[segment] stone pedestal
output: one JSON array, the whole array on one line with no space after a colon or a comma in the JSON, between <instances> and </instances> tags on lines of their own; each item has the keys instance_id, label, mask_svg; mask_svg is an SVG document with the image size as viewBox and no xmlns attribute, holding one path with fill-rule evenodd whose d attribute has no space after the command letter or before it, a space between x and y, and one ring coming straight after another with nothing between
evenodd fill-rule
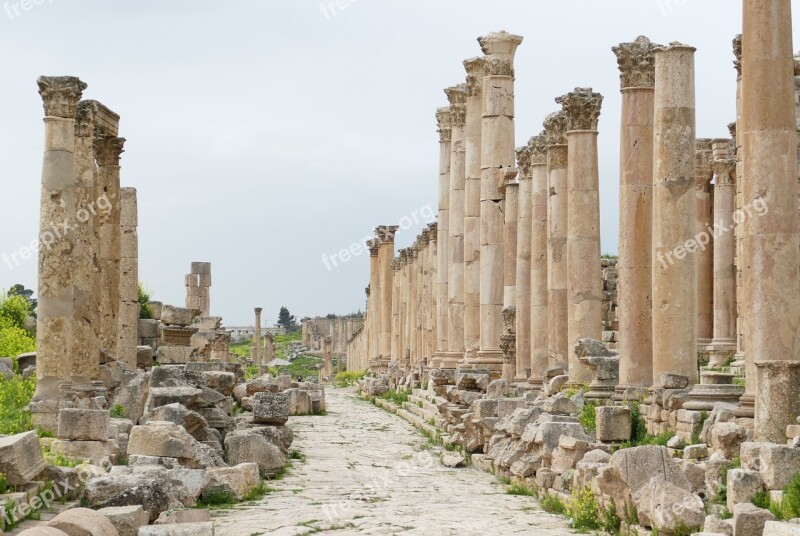
<instances>
[{"instance_id":1,"label":"stone pedestal","mask_svg":"<svg viewBox=\"0 0 800 536\"><path fill-rule=\"evenodd\" d=\"M589 338L599 340L602 336L602 287L599 212L599 181L597 139L597 128L603 97L589 88L576 88L576 90L557 99L558 103L562 105L567 119L567 134L569 161L567 178L568 194L568 228L567 251L568 279L568 339L571 351L568 355L570 383L582 384L591 380L591 369L581 362L573 349L580 339Z\"/></svg>"},{"instance_id":2,"label":"stone pedestal","mask_svg":"<svg viewBox=\"0 0 800 536\"><path fill-rule=\"evenodd\" d=\"M637 391L650 387L653 383L652 340L651 258L653 190L653 130L655 67L654 50L656 46L643 36L630 43L623 43L613 49L619 63L622 98L622 112L620 146L620 237L618 270L619 276L618 302L620 339L619 344L619 384L615 398L622 400L630 390Z\"/></svg>"},{"instance_id":3,"label":"stone pedestal","mask_svg":"<svg viewBox=\"0 0 800 536\"><path fill-rule=\"evenodd\" d=\"M721 402L732 404L737 404L740 398L744 392L744 388L733 384L734 374L706 371L701 373L700 383L696 384L688 394L688 399L683 405L683 409L698 411L711 411L716 403Z\"/></svg>"},{"instance_id":4,"label":"stone pedestal","mask_svg":"<svg viewBox=\"0 0 800 536\"><path fill-rule=\"evenodd\" d=\"M667 372L689 377L690 386L697 383L696 256L685 248L687 241L692 240L696 233L694 175L695 133L694 48L676 43L666 47L656 49L654 153L653 268L653 373L655 382Z\"/></svg>"}]
</instances>

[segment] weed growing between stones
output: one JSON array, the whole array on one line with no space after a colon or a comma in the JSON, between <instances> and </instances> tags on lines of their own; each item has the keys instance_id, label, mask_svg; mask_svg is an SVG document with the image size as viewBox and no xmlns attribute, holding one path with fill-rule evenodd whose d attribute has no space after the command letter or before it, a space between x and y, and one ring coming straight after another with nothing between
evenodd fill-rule
<instances>
[{"instance_id":1,"label":"weed growing between stones","mask_svg":"<svg viewBox=\"0 0 800 536\"><path fill-rule=\"evenodd\" d=\"M335 382L337 386L341 388L345 388L350 387L355 384L361 379L365 377L366 373L365 371L358 372L354 371L345 371L338 373L335 377Z\"/></svg>"},{"instance_id":2,"label":"weed growing between stones","mask_svg":"<svg viewBox=\"0 0 800 536\"><path fill-rule=\"evenodd\" d=\"M531 496L537 498L539 497L539 490L536 488L531 488L525 485L518 483L514 483L506 488L506 493L510 495L521 496Z\"/></svg>"},{"instance_id":3,"label":"weed growing between stones","mask_svg":"<svg viewBox=\"0 0 800 536\"><path fill-rule=\"evenodd\" d=\"M783 489L782 501L773 501L767 491L760 491L752 498L752 503L759 508L768 509L775 516L776 520L788 520L800 517L800 473L797 473Z\"/></svg>"},{"instance_id":4,"label":"weed growing between stones","mask_svg":"<svg viewBox=\"0 0 800 536\"><path fill-rule=\"evenodd\" d=\"M110 410L110 418L127 418L128 412L127 408L120 404L115 404Z\"/></svg>"},{"instance_id":5,"label":"weed growing between stones","mask_svg":"<svg viewBox=\"0 0 800 536\"><path fill-rule=\"evenodd\" d=\"M557 495L551 495L547 494L542 496L540 500L540 505L544 511L553 514L560 515L564 515L567 510L565 505Z\"/></svg>"},{"instance_id":6,"label":"weed growing between stones","mask_svg":"<svg viewBox=\"0 0 800 536\"><path fill-rule=\"evenodd\" d=\"M69 457L60 452L55 452L48 446L42 447L42 452L46 462L50 465L61 467L73 468L83 463L82 460Z\"/></svg>"}]
</instances>

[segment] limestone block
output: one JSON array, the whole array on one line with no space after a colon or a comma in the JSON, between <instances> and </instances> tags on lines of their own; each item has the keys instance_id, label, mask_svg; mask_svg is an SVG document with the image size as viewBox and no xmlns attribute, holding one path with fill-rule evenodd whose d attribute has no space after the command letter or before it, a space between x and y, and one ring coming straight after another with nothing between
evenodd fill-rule
<instances>
[{"instance_id":1,"label":"limestone block","mask_svg":"<svg viewBox=\"0 0 800 536\"><path fill-rule=\"evenodd\" d=\"M189 408L196 406L203 394L203 390L192 387L183 386L181 387L156 387L150 389L149 398L147 405L148 410L172 404L179 404Z\"/></svg>"},{"instance_id":2,"label":"limestone block","mask_svg":"<svg viewBox=\"0 0 800 536\"><path fill-rule=\"evenodd\" d=\"M19 536L70 536L66 533L53 527L43 526L45 525L40 525L25 530L19 533Z\"/></svg>"},{"instance_id":3,"label":"limestone block","mask_svg":"<svg viewBox=\"0 0 800 536\"><path fill-rule=\"evenodd\" d=\"M488 371L464 371L456 373L455 384L456 389L463 390L482 391L486 391L491 381L490 375Z\"/></svg>"},{"instance_id":4,"label":"limestone block","mask_svg":"<svg viewBox=\"0 0 800 536\"><path fill-rule=\"evenodd\" d=\"M711 448L722 452L726 458L731 459L739 456L741 444L747 440L747 433L745 429L733 422L720 422L711 426L710 430Z\"/></svg>"},{"instance_id":5,"label":"limestone block","mask_svg":"<svg viewBox=\"0 0 800 536\"><path fill-rule=\"evenodd\" d=\"M225 437L225 449L229 464L236 465L244 463L257 463L262 474L266 474L275 472L286 464L286 460L280 449L272 443L263 435L247 431L234 431Z\"/></svg>"},{"instance_id":6,"label":"limestone block","mask_svg":"<svg viewBox=\"0 0 800 536\"><path fill-rule=\"evenodd\" d=\"M161 321L163 324L183 326L188 326L192 324L195 318L201 315L201 311L197 309L192 309L176 307L169 305L164 305L161 311Z\"/></svg>"},{"instance_id":7,"label":"limestone block","mask_svg":"<svg viewBox=\"0 0 800 536\"><path fill-rule=\"evenodd\" d=\"M147 525L149 520L149 514L143 510L141 505L134 506L110 507L101 509L97 511L106 517L115 528L120 536L137 536L139 528Z\"/></svg>"},{"instance_id":8,"label":"limestone block","mask_svg":"<svg viewBox=\"0 0 800 536\"><path fill-rule=\"evenodd\" d=\"M612 455L608 465L617 471L617 475L607 475L617 477L622 483L607 481L608 488L626 488L631 497L651 481L653 477L657 476L679 488L688 491L693 487L674 459L670 456L667 448L659 446L641 446L618 451ZM625 496L623 492L622 497L624 505ZM615 501L620 504L615 496Z\"/></svg>"},{"instance_id":9,"label":"limestone block","mask_svg":"<svg viewBox=\"0 0 800 536\"><path fill-rule=\"evenodd\" d=\"M519 408L509 415L501 419L495 427L496 431L500 432L504 432L514 437L520 437L524 432L527 425L536 421L542 413L541 409L537 408Z\"/></svg>"},{"instance_id":10,"label":"limestone block","mask_svg":"<svg viewBox=\"0 0 800 536\"><path fill-rule=\"evenodd\" d=\"M44 470L46 466L42 453L38 436L36 432L26 432L21 434L0 438L0 473L5 474L8 484L15 485L23 485L30 481Z\"/></svg>"},{"instance_id":11,"label":"limestone block","mask_svg":"<svg viewBox=\"0 0 800 536\"><path fill-rule=\"evenodd\" d=\"M691 460L695 460L705 458L708 456L708 449L707 445L703 444L698 444L685 447L683 453L684 459Z\"/></svg>"},{"instance_id":12,"label":"limestone block","mask_svg":"<svg viewBox=\"0 0 800 536\"><path fill-rule=\"evenodd\" d=\"M491 382L487 387L487 392L486 396L490 399L501 399L505 397L508 390L508 382L504 379L499 379Z\"/></svg>"},{"instance_id":13,"label":"limestone block","mask_svg":"<svg viewBox=\"0 0 800 536\"><path fill-rule=\"evenodd\" d=\"M538 425L529 425L526 430L521 439L526 442L532 442L540 446L545 453L551 453L558 447L561 436L564 435L591 442L592 438L586 434L583 428L579 423L551 422L545 422ZM533 427L533 438L528 434Z\"/></svg>"},{"instance_id":14,"label":"limestone block","mask_svg":"<svg viewBox=\"0 0 800 536\"><path fill-rule=\"evenodd\" d=\"M726 536L733 536L733 525L727 520L723 520L714 515L710 515L706 517L703 529L705 533L718 534Z\"/></svg>"},{"instance_id":15,"label":"limestone block","mask_svg":"<svg viewBox=\"0 0 800 536\"><path fill-rule=\"evenodd\" d=\"M131 467L156 466L164 467L168 469L172 469L180 466L180 461L178 458L166 457L161 457L138 455L130 455L128 458L128 466Z\"/></svg>"},{"instance_id":16,"label":"limestone block","mask_svg":"<svg viewBox=\"0 0 800 536\"><path fill-rule=\"evenodd\" d=\"M569 380L569 375L560 375L546 381L545 392L544 394L547 396L551 396L559 392Z\"/></svg>"},{"instance_id":17,"label":"limestone block","mask_svg":"<svg viewBox=\"0 0 800 536\"><path fill-rule=\"evenodd\" d=\"M705 479L706 473L704 463L697 463L692 460L681 460L677 462L679 467L691 484L691 492L701 496L705 496L707 485Z\"/></svg>"},{"instance_id":18,"label":"limestone block","mask_svg":"<svg viewBox=\"0 0 800 536\"><path fill-rule=\"evenodd\" d=\"M684 488L679 487L659 476L654 476L632 496L638 511L640 524L657 529L661 533L672 534L676 528L682 524L690 530L698 530L704 525L705 519L704 503L700 498Z\"/></svg>"},{"instance_id":19,"label":"limestone block","mask_svg":"<svg viewBox=\"0 0 800 536\"><path fill-rule=\"evenodd\" d=\"M768 510L759 508L751 503L741 503L734 506L733 515L734 536L762 536L765 526L768 521L774 521L774 515Z\"/></svg>"},{"instance_id":20,"label":"limestone block","mask_svg":"<svg viewBox=\"0 0 800 536\"><path fill-rule=\"evenodd\" d=\"M672 373L663 373L659 379L658 385L666 389L685 389L689 386L689 381L688 377Z\"/></svg>"},{"instance_id":21,"label":"limestone block","mask_svg":"<svg viewBox=\"0 0 800 536\"><path fill-rule=\"evenodd\" d=\"M198 413L190 410L180 403L174 403L154 408L147 416L143 417L141 423L145 424L150 421L171 422L181 426L191 435L199 440L205 440L207 433L208 423L204 417Z\"/></svg>"},{"instance_id":22,"label":"limestone block","mask_svg":"<svg viewBox=\"0 0 800 536\"><path fill-rule=\"evenodd\" d=\"M194 349L188 346L173 346L163 345L158 347L156 354L156 359L161 365L178 364L185 364L190 362Z\"/></svg>"},{"instance_id":23,"label":"limestone block","mask_svg":"<svg viewBox=\"0 0 800 536\"><path fill-rule=\"evenodd\" d=\"M139 368L150 368L153 364L154 352L152 346L137 346L136 351L136 366Z\"/></svg>"},{"instance_id":24,"label":"limestone block","mask_svg":"<svg viewBox=\"0 0 800 536\"><path fill-rule=\"evenodd\" d=\"M106 516L96 511L86 508L74 508L63 512L48 522L48 526L62 531L70 536L118 536L118 531Z\"/></svg>"},{"instance_id":25,"label":"limestone block","mask_svg":"<svg viewBox=\"0 0 800 536\"><path fill-rule=\"evenodd\" d=\"M183 465L196 466L199 461L198 442L181 426L177 426L171 422L148 421L147 425L134 426L130 433L128 445L128 455L151 456L155 457L178 458Z\"/></svg>"},{"instance_id":26,"label":"limestone block","mask_svg":"<svg viewBox=\"0 0 800 536\"><path fill-rule=\"evenodd\" d=\"M246 383L246 396L251 397L258 393L267 392L275 393L279 392L279 387L277 381L269 375L265 375L261 377ZM386 387L388 391L388 384Z\"/></svg>"},{"instance_id":27,"label":"limestone block","mask_svg":"<svg viewBox=\"0 0 800 536\"><path fill-rule=\"evenodd\" d=\"M139 536L214 536L214 526L213 522L207 522L205 523L192 523L176 524L154 525L146 527L142 527L139 532Z\"/></svg>"},{"instance_id":28,"label":"limestone block","mask_svg":"<svg viewBox=\"0 0 800 536\"><path fill-rule=\"evenodd\" d=\"M192 523L206 523L211 521L211 512L207 510L191 510L186 509L182 510L175 510L162 513L153 525L185 524Z\"/></svg>"},{"instance_id":29,"label":"limestone block","mask_svg":"<svg viewBox=\"0 0 800 536\"><path fill-rule=\"evenodd\" d=\"M514 413L516 410L527 407L527 402L522 398L504 398L502 399L498 399L498 411L497 415L498 419L506 417Z\"/></svg>"},{"instance_id":30,"label":"limestone block","mask_svg":"<svg viewBox=\"0 0 800 536\"><path fill-rule=\"evenodd\" d=\"M291 388L283 392L289 397L289 415L309 415L312 411L311 402L311 398L308 391L303 390L296 388Z\"/></svg>"},{"instance_id":31,"label":"limestone block","mask_svg":"<svg viewBox=\"0 0 800 536\"><path fill-rule=\"evenodd\" d=\"M788 522L767 521L763 532L763 536L800 536L800 525Z\"/></svg>"},{"instance_id":32,"label":"limestone block","mask_svg":"<svg viewBox=\"0 0 800 536\"><path fill-rule=\"evenodd\" d=\"M289 396L284 393L262 393L255 394L254 401L254 422L262 424L268 424L283 425L288 421L289 415Z\"/></svg>"},{"instance_id":33,"label":"limestone block","mask_svg":"<svg viewBox=\"0 0 800 536\"><path fill-rule=\"evenodd\" d=\"M441 460L442 464L446 467L453 468L463 467L465 465L466 459L463 454L458 452L454 452L444 451L441 456Z\"/></svg>"},{"instance_id":34,"label":"limestone block","mask_svg":"<svg viewBox=\"0 0 800 536\"><path fill-rule=\"evenodd\" d=\"M732 512L736 504L748 502L749 503L758 492L763 490L763 483L760 472L743 469L730 469L727 473L727 509Z\"/></svg>"},{"instance_id":35,"label":"limestone block","mask_svg":"<svg viewBox=\"0 0 800 536\"><path fill-rule=\"evenodd\" d=\"M210 490L224 490L233 494L238 500L242 500L244 497L258 486L260 482L259 467L256 463L243 463L233 467L228 467L210 468L208 472L212 480Z\"/></svg>"},{"instance_id":36,"label":"limestone block","mask_svg":"<svg viewBox=\"0 0 800 536\"><path fill-rule=\"evenodd\" d=\"M476 419L482 419L492 417L497 417L498 413L498 399L484 399L482 400L478 400L473 404L472 409Z\"/></svg>"},{"instance_id":37,"label":"limestone block","mask_svg":"<svg viewBox=\"0 0 800 536\"><path fill-rule=\"evenodd\" d=\"M62 439L86 441L107 441L109 438L110 412L106 410L70 409L63 409L59 411L58 432L58 437Z\"/></svg>"},{"instance_id":38,"label":"limestone block","mask_svg":"<svg viewBox=\"0 0 800 536\"><path fill-rule=\"evenodd\" d=\"M233 391L236 385L236 375L230 372L218 371L204 371L202 374L205 386L218 392L225 396L229 396L233 394Z\"/></svg>"},{"instance_id":39,"label":"limestone block","mask_svg":"<svg viewBox=\"0 0 800 536\"><path fill-rule=\"evenodd\" d=\"M766 490L776 490L783 489L795 474L800 472L800 449L778 444L757 442L746 442L741 445L741 456L742 468L760 472Z\"/></svg>"},{"instance_id":40,"label":"limestone block","mask_svg":"<svg viewBox=\"0 0 800 536\"><path fill-rule=\"evenodd\" d=\"M598 441L609 442L626 441L630 440L632 423L631 418L631 410L626 406L602 406L595 409L596 415L596 436Z\"/></svg>"},{"instance_id":41,"label":"limestone block","mask_svg":"<svg viewBox=\"0 0 800 536\"><path fill-rule=\"evenodd\" d=\"M544 404L543 408L545 412L551 413L557 415L575 415L578 411L577 404L563 393L559 393L554 396L547 399Z\"/></svg>"},{"instance_id":42,"label":"limestone block","mask_svg":"<svg viewBox=\"0 0 800 536\"><path fill-rule=\"evenodd\" d=\"M248 429L251 432L260 434L267 438L269 442L275 445L285 454L287 453L293 441L293 433L290 427L286 426L261 426Z\"/></svg>"}]
</instances>

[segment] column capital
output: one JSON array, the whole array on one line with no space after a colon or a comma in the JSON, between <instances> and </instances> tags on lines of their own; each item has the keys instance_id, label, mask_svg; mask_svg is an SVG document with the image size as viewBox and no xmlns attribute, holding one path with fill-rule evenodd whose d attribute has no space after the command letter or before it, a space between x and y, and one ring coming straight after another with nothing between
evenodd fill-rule
<instances>
[{"instance_id":1,"label":"column capital","mask_svg":"<svg viewBox=\"0 0 800 536\"><path fill-rule=\"evenodd\" d=\"M256 314L256 315L260 315L263 310L263 308L259 307L255 307L254 310Z\"/></svg>"},{"instance_id":2,"label":"column capital","mask_svg":"<svg viewBox=\"0 0 800 536\"><path fill-rule=\"evenodd\" d=\"M367 240L366 245L370 252L370 257L377 257L380 244L380 240L377 239Z\"/></svg>"},{"instance_id":3,"label":"column capital","mask_svg":"<svg viewBox=\"0 0 800 536\"><path fill-rule=\"evenodd\" d=\"M486 66L484 57L475 57L464 60L463 64L467 73L466 80L466 88L467 96L469 97L482 95L482 89L483 79L486 74Z\"/></svg>"},{"instance_id":4,"label":"column capital","mask_svg":"<svg viewBox=\"0 0 800 536\"><path fill-rule=\"evenodd\" d=\"M522 43L524 37L517 35L511 34L505 31L492 32L484 36L479 37L478 41L482 51L487 56L493 56L502 57L513 60L517 47Z\"/></svg>"},{"instance_id":5,"label":"column capital","mask_svg":"<svg viewBox=\"0 0 800 536\"><path fill-rule=\"evenodd\" d=\"M420 235L420 239L422 243L424 246L428 246L430 242L430 238L431 232L429 228L424 228L426 229L423 229Z\"/></svg>"},{"instance_id":6,"label":"column capital","mask_svg":"<svg viewBox=\"0 0 800 536\"><path fill-rule=\"evenodd\" d=\"M451 140L452 123L451 120L451 111L450 107L441 107L436 110L437 129L440 138L440 142L447 142Z\"/></svg>"},{"instance_id":7,"label":"column capital","mask_svg":"<svg viewBox=\"0 0 800 536\"><path fill-rule=\"evenodd\" d=\"M593 92L591 88L577 88L572 92L568 93L560 97L556 98L556 103L561 104L566 116L566 124L567 132L576 130L593 131L597 131L603 98L601 94Z\"/></svg>"},{"instance_id":8,"label":"column capital","mask_svg":"<svg viewBox=\"0 0 800 536\"><path fill-rule=\"evenodd\" d=\"M444 91L450 104L450 112L451 126L453 127L464 126L466 119L466 107L467 85L463 83L445 89Z\"/></svg>"},{"instance_id":9,"label":"column capital","mask_svg":"<svg viewBox=\"0 0 800 536\"><path fill-rule=\"evenodd\" d=\"M102 138L95 138L94 143L94 147L97 161L99 166L118 166L119 164L121 155L124 151L125 138L115 137L106 137Z\"/></svg>"},{"instance_id":10,"label":"column capital","mask_svg":"<svg viewBox=\"0 0 800 536\"><path fill-rule=\"evenodd\" d=\"M733 65L737 72L737 76L740 77L742 76L742 34L737 34L732 41L732 46L735 59L734 58Z\"/></svg>"},{"instance_id":11,"label":"column capital","mask_svg":"<svg viewBox=\"0 0 800 536\"><path fill-rule=\"evenodd\" d=\"M531 148L527 145L516 148L517 165L519 169L520 178L528 178L532 176Z\"/></svg>"},{"instance_id":12,"label":"column capital","mask_svg":"<svg viewBox=\"0 0 800 536\"><path fill-rule=\"evenodd\" d=\"M529 152L530 152L531 165L545 165L547 160L546 156L547 152L547 136L545 131L543 131L538 135L531 137L528 143Z\"/></svg>"},{"instance_id":13,"label":"column capital","mask_svg":"<svg viewBox=\"0 0 800 536\"><path fill-rule=\"evenodd\" d=\"M69 76L57 77L42 76L37 79L37 84L39 88L39 93L43 100L45 117L74 118L76 114L78 102L80 101L83 92L88 86L78 78Z\"/></svg>"},{"instance_id":14,"label":"column capital","mask_svg":"<svg viewBox=\"0 0 800 536\"><path fill-rule=\"evenodd\" d=\"M550 114L546 117L543 123L546 136L546 141L548 146L559 145L566 145L566 128L567 124L565 111L561 110Z\"/></svg>"},{"instance_id":15,"label":"column capital","mask_svg":"<svg viewBox=\"0 0 800 536\"><path fill-rule=\"evenodd\" d=\"M380 244L387 243L385 244L393 243L395 239L396 234L400 226L382 225L375 228L375 233L378 240Z\"/></svg>"},{"instance_id":16,"label":"column capital","mask_svg":"<svg viewBox=\"0 0 800 536\"><path fill-rule=\"evenodd\" d=\"M695 189L699 191L706 191L710 184L713 178L713 172L711 164L713 155L712 146L712 140L707 138L697 138L695 146Z\"/></svg>"},{"instance_id":17,"label":"column capital","mask_svg":"<svg viewBox=\"0 0 800 536\"><path fill-rule=\"evenodd\" d=\"M438 222L436 222L428 224L428 229L430 230L431 236L431 242L436 242L438 235Z\"/></svg>"},{"instance_id":18,"label":"column capital","mask_svg":"<svg viewBox=\"0 0 800 536\"><path fill-rule=\"evenodd\" d=\"M612 49L617 58L620 73L621 89L630 88L653 88L655 83L655 68L654 51L659 45L653 44L646 36L639 36L634 42L622 43Z\"/></svg>"},{"instance_id":19,"label":"column capital","mask_svg":"<svg viewBox=\"0 0 800 536\"><path fill-rule=\"evenodd\" d=\"M736 160L728 158L729 159L721 159L712 161L711 165L716 181L716 186L732 185L735 183L736 173Z\"/></svg>"},{"instance_id":20,"label":"column capital","mask_svg":"<svg viewBox=\"0 0 800 536\"><path fill-rule=\"evenodd\" d=\"M370 285L367 285L364 290L367 297L369 297L371 292L371 290Z\"/></svg>"},{"instance_id":21,"label":"column capital","mask_svg":"<svg viewBox=\"0 0 800 536\"><path fill-rule=\"evenodd\" d=\"M75 135L78 137L88 138L89 137L94 137L96 108L93 101L80 101L77 106L76 114Z\"/></svg>"}]
</instances>

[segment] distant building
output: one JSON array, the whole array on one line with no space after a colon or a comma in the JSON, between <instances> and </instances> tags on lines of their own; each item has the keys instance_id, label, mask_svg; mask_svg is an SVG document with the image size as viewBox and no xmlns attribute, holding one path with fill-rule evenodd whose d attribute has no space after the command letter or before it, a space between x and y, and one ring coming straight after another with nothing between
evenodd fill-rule
<instances>
[{"instance_id":1,"label":"distant building","mask_svg":"<svg viewBox=\"0 0 800 536\"><path fill-rule=\"evenodd\" d=\"M240 326L236 327L230 327L226 330L231 334L231 342L240 342L246 340L252 339L254 335L254 326ZM275 326L262 328L262 335L270 334L273 335L284 335L286 332L282 326L274 325Z\"/></svg>"}]
</instances>

